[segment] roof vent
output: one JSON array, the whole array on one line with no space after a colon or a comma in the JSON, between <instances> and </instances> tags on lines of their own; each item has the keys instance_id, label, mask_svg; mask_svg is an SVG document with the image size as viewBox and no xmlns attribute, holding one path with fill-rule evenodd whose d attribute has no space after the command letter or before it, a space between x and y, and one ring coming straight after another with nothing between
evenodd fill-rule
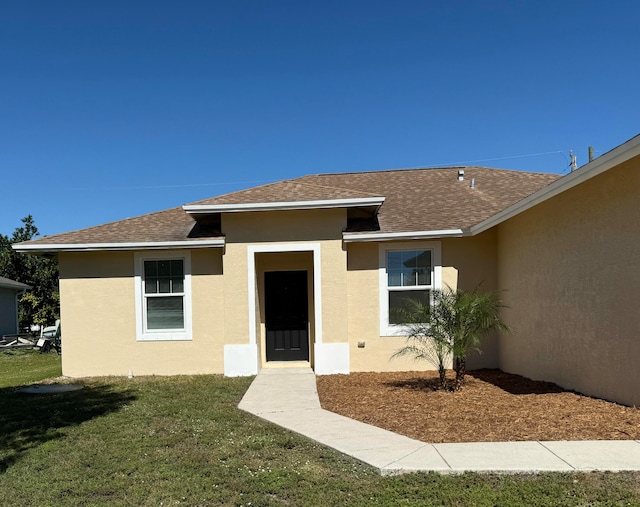
<instances>
[{"instance_id":1,"label":"roof vent","mask_svg":"<svg viewBox=\"0 0 640 507\"><path fill-rule=\"evenodd\" d=\"M458 181L463 181L464 179L464 171L463 169L459 169L458 172Z\"/></svg>"},{"instance_id":2,"label":"roof vent","mask_svg":"<svg viewBox=\"0 0 640 507\"><path fill-rule=\"evenodd\" d=\"M475 187L475 178L471 178L470 187L472 189L476 188Z\"/></svg>"}]
</instances>

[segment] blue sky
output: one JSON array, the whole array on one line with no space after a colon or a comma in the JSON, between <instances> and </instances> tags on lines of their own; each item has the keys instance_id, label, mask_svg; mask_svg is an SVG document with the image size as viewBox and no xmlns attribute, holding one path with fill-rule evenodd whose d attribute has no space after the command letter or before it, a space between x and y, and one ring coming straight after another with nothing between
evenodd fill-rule
<instances>
[{"instance_id":1,"label":"blue sky","mask_svg":"<svg viewBox=\"0 0 640 507\"><path fill-rule=\"evenodd\" d=\"M640 3L620 0L594 1L333 1L311 2L289 1L8 1L0 0L0 174L3 199L0 211L0 233L11 234L24 215L32 214L43 236L147 213L251 186L312 173L468 164L560 173L567 169L569 149L577 153L579 166L587 161L587 146L594 146L596 157L639 133L640 33Z\"/></svg>"}]
</instances>

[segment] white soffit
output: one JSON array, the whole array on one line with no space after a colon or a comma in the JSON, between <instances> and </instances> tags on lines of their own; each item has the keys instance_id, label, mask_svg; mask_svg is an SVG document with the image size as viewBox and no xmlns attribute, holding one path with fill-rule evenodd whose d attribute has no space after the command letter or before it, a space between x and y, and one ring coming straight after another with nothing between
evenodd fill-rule
<instances>
[{"instance_id":1,"label":"white soffit","mask_svg":"<svg viewBox=\"0 0 640 507\"><path fill-rule=\"evenodd\" d=\"M223 248L225 245L225 239L216 239L212 240L174 241L150 242L129 242L107 243L49 244L42 243L34 244L15 244L11 247L16 251L24 253L35 252L72 252L95 251L115 251L138 250L145 250L199 248Z\"/></svg>"},{"instance_id":2,"label":"white soffit","mask_svg":"<svg viewBox=\"0 0 640 507\"><path fill-rule=\"evenodd\" d=\"M380 206L384 203L385 197L368 197L364 198L335 199L302 201L280 202L245 203L237 204L213 204L191 205L184 205L183 210L190 214L195 214L218 213L222 212L229 213L253 211L303 210L310 209L345 208L352 207L375 206Z\"/></svg>"},{"instance_id":3,"label":"white soffit","mask_svg":"<svg viewBox=\"0 0 640 507\"><path fill-rule=\"evenodd\" d=\"M441 238L446 237L462 237L464 232L460 229L448 229L446 230L414 231L410 232L386 233L343 233L343 241L346 243L355 242L378 241L412 240Z\"/></svg>"},{"instance_id":4,"label":"white soffit","mask_svg":"<svg viewBox=\"0 0 640 507\"><path fill-rule=\"evenodd\" d=\"M640 155L640 134L626 142L585 165L568 174L502 211L475 225L470 228L471 235L478 234L491 228L567 190L635 157Z\"/></svg>"}]
</instances>

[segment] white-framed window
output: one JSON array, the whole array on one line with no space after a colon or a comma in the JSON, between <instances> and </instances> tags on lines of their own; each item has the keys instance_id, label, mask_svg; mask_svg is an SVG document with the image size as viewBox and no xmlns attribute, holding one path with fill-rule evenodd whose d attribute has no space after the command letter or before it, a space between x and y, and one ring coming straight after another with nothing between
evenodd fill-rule
<instances>
[{"instance_id":1,"label":"white-framed window","mask_svg":"<svg viewBox=\"0 0 640 507\"><path fill-rule=\"evenodd\" d=\"M416 241L410 242L380 244L379 278L380 294L380 336L387 336L401 335L403 330L403 321L396 309L405 307L408 299L416 299L423 302L429 302L432 289L441 289L441 247L439 241Z\"/></svg>"},{"instance_id":2,"label":"white-framed window","mask_svg":"<svg viewBox=\"0 0 640 507\"><path fill-rule=\"evenodd\" d=\"M190 251L176 251L174 252L147 252L135 254L136 332L137 340L191 340L191 264Z\"/></svg>"}]
</instances>

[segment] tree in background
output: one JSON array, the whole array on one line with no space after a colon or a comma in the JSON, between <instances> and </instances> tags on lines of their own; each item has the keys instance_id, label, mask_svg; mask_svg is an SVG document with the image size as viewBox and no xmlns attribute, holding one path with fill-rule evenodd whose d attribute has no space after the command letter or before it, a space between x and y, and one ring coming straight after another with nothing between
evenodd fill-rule
<instances>
[{"instance_id":1,"label":"tree in background","mask_svg":"<svg viewBox=\"0 0 640 507\"><path fill-rule=\"evenodd\" d=\"M20 298L19 315L19 325L22 330L33 324L45 325L53 323L59 316L59 301L58 268L57 260L51 257L31 255L16 252L11 248L12 244L30 240L37 237L39 233L32 216L28 215L20 221L24 224L16 229L11 237L0 234L0 276L30 285L32 288L24 293Z\"/></svg>"}]
</instances>

